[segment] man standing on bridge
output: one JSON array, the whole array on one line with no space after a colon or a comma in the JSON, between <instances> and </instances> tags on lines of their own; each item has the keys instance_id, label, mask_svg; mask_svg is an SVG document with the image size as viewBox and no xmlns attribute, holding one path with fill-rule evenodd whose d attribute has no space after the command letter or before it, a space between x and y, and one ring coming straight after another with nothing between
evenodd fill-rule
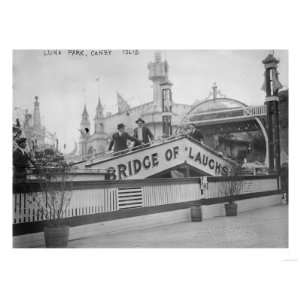
<instances>
[{"instance_id":1,"label":"man standing on bridge","mask_svg":"<svg viewBox=\"0 0 300 300\"><path fill-rule=\"evenodd\" d=\"M128 148L128 146L127 144L129 140L134 142L136 143L139 141L134 137L133 137L126 132L125 131L125 125L121 123L117 126L118 131L119 132L117 132L113 134L111 142L110 142L108 150L111 151L112 147L114 147L112 151L116 154L114 155L122 154L126 152Z\"/></svg>"},{"instance_id":2,"label":"man standing on bridge","mask_svg":"<svg viewBox=\"0 0 300 300\"><path fill-rule=\"evenodd\" d=\"M138 118L138 119L136 122L138 126L134 130L134 137L139 141L135 143L135 147L142 147L149 146L154 138L154 137L150 129L145 126L145 122L142 118Z\"/></svg>"}]
</instances>

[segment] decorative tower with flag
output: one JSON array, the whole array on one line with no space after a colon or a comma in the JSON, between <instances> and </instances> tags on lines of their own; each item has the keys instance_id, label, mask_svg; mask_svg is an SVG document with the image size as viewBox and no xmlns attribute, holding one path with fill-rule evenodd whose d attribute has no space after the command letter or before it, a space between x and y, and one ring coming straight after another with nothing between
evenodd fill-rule
<instances>
[{"instance_id":1,"label":"decorative tower with flag","mask_svg":"<svg viewBox=\"0 0 300 300\"><path fill-rule=\"evenodd\" d=\"M280 168L280 143L279 120L279 100L278 93L282 86L278 78L278 73L277 69L279 60L274 57L274 52L266 57L262 62L265 65L264 82L262 89L266 92L265 104L267 108L267 128L268 136L269 158L269 166L270 172L279 172Z\"/></svg>"}]
</instances>

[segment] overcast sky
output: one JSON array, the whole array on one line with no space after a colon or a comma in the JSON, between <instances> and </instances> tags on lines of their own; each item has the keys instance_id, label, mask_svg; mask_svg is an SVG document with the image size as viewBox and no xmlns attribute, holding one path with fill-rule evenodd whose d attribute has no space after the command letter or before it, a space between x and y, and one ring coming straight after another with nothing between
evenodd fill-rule
<instances>
[{"instance_id":1,"label":"overcast sky","mask_svg":"<svg viewBox=\"0 0 300 300\"><path fill-rule=\"evenodd\" d=\"M152 100L152 94L151 83L148 79L147 64L154 58L154 50L140 50L138 55L126 55L122 51L114 50L110 56L100 55L92 56L90 51L84 52L84 56L70 54L67 50L63 50L61 55L45 55L45 51L35 50L16 50L13 55L13 89L14 105L26 109L33 110L34 96L39 96L42 120L49 131L56 132L61 145L66 143L68 152L72 150L74 143L79 137L79 126L84 103L86 102L91 121L93 121L97 100L98 89L96 79L100 77L100 97L106 113L107 111L116 112L116 92L118 91L128 102L132 107ZM169 64L169 78L173 84L173 100L178 103L192 104L196 99L202 100L209 94L212 84L216 82L222 93L229 97L242 101L249 105L259 105L264 103L264 93L261 89L264 69L262 61L270 51L266 50L244 50L240 51L218 50L167 50L162 52ZM284 86L288 87L288 52L284 50L275 50L275 55L280 59L279 72L280 81Z\"/></svg>"}]
</instances>

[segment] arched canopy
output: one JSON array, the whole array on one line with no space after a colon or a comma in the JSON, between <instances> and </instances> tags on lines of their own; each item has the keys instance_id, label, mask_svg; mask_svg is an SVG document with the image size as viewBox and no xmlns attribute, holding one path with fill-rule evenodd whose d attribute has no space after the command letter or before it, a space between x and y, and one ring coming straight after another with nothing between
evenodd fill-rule
<instances>
[{"instance_id":1,"label":"arched canopy","mask_svg":"<svg viewBox=\"0 0 300 300\"><path fill-rule=\"evenodd\" d=\"M237 108L243 108L248 106L244 103L238 100L230 98L218 98L216 99L207 99L202 101L195 104L188 113L188 115L191 114L196 114L215 111L222 110Z\"/></svg>"}]
</instances>

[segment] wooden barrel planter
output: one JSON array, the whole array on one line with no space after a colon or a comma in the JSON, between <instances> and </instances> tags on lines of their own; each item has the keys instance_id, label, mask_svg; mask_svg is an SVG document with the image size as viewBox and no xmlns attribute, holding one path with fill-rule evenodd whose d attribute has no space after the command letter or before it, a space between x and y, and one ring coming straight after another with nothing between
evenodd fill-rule
<instances>
[{"instance_id":1,"label":"wooden barrel planter","mask_svg":"<svg viewBox=\"0 0 300 300\"><path fill-rule=\"evenodd\" d=\"M232 202L230 203L226 203L225 206L225 210L226 216L237 216L237 209L238 205L236 203Z\"/></svg>"},{"instance_id":2,"label":"wooden barrel planter","mask_svg":"<svg viewBox=\"0 0 300 300\"><path fill-rule=\"evenodd\" d=\"M201 222L202 220L202 209L201 205L197 206L192 206L191 209L191 221L194 222Z\"/></svg>"},{"instance_id":3,"label":"wooden barrel planter","mask_svg":"<svg viewBox=\"0 0 300 300\"><path fill-rule=\"evenodd\" d=\"M47 226L45 227L44 228L44 233L45 243L47 248L65 248L68 246L69 234L69 226Z\"/></svg>"}]
</instances>

